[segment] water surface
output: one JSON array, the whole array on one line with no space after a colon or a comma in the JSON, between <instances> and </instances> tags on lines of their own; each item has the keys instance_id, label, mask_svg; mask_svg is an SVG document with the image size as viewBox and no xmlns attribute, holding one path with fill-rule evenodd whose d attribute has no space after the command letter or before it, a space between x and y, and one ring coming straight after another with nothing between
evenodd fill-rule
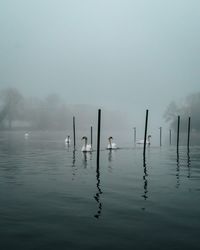
<instances>
[{"instance_id":1,"label":"water surface","mask_svg":"<svg viewBox=\"0 0 200 250\"><path fill-rule=\"evenodd\" d=\"M107 151L103 144L100 159L99 173L96 169L96 152L85 154L79 151L81 146L79 141L75 152L71 144L68 148L64 143L65 135L60 132L56 133L44 132L32 132L27 140L22 132L2 133L0 135L0 226L0 249L27 249L175 249L199 249L200 213L200 147L191 147L189 154L184 146L180 147L178 159L175 147L151 147L147 149L145 162L143 161L142 148L123 144L120 149L114 152Z\"/></svg>"}]
</instances>

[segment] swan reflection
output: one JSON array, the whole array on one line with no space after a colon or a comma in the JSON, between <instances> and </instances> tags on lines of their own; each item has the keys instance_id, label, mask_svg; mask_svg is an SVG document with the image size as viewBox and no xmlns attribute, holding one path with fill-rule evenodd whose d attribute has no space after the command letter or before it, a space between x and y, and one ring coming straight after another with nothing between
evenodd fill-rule
<instances>
[{"instance_id":1,"label":"swan reflection","mask_svg":"<svg viewBox=\"0 0 200 250\"><path fill-rule=\"evenodd\" d=\"M92 159L92 153L90 152L84 152L82 155L82 163L85 169L86 168L88 167L89 160L90 162Z\"/></svg>"},{"instance_id":2,"label":"swan reflection","mask_svg":"<svg viewBox=\"0 0 200 250\"><path fill-rule=\"evenodd\" d=\"M110 150L108 154L108 161L111 162L112 162L112 151Z\"/></svg>"},{"instance_id":3,"label":"swan reflection","mask_svg":"<svg viewBox=\"0 0 200 250\"><path fill-rule=\"evenodd\" d=\"M115 158L115 155L116 151L110 150L109 149L108 156L108 168L110 173L112 170L113 162Z\"/></svg>"},{"instance_id":4,"label":"swan reflection","mask_svg":"<svg viewBox=\"0 0 200 250\"><path fill-rule=\"evenodd\" d=\"M67 151L68 153L70 150L70 145L69 144L65 144L65 148Z\"/></svg>"}]
</instances>

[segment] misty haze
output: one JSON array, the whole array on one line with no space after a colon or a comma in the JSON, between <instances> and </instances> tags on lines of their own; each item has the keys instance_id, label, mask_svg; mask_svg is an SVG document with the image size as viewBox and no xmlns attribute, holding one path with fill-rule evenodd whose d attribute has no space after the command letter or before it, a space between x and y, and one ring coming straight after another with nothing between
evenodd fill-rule
<instances>
[{"instance_id":1,"label":"misty haze","mask_svg":"<svg viewBox=\"0 0 200 250\"><path fill-rule=\"evenodd\" d=\"M200 2L196 0L169 0L165 1L151 0L28 0L0 0L0 7L0 161L0 223L1 249L116 249L198 249L200 243L198 233L200 229L199 217L200 143L200 73L199 69L200 63Z\"/></svg>"}]
</instances>

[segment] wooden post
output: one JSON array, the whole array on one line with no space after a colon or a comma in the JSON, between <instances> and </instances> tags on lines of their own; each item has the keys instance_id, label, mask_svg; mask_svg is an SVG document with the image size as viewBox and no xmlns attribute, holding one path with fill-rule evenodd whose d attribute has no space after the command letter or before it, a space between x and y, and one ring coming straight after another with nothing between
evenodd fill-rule
<instances>
[{"instance_id":1,"label":"wooden post","mask_svg":"<svg viewBox=\"0 0 200 250\"><path fill-rule=\"evenodd\" d=\"M75 117L73 115L73 137L74 145L74 149L76 146L76 142L75 129Z\"/></svg>"},{"instance_id":2,"label":"wooden post","mask_svg":"<svg viewBox=\"0 0 200 250\"><path fill-rule=\"evenodd\" d=\"M91 125L91 146L92 148L93 140L93 127Z\"/></svg>"},{"instance_id":3,"label":"wooden post","mask_svg":"<svg viewBox=\"0 0 200 250\"><path fill-rule=\"evenodd\" d=\"M188 121L188 132L187 145L187 149L189 152L190 138L190 125L191 119L189 116Z\"/></svg>"},{"instance_id":4,"label":"wooden post","mask_svg":"<svg viewBox=\"0 0 200 250\"><path fill-rule=\"evenodd\" d=\"M180 123L180 116L178 116L178 120L177 129L177 155L179 151L179 137Z\"/></svg>"},{"instance_id":5,"label":"wooden post","mask_svg":"<svg viewBox=\"0 0 200 250\"><path fill-rule=\"evenodd\" d=\"M136 127L134 127L134 144L136 144Z\"/></svg>"},{"instance_id":6,"label":"wooden post","mask_svg":"<svg viewBox=\"0 0 200 250\"><path fill-rule=\"evenodd\" d=\"M143 153L145 159L146 148L146 144L147 132L148 118L148 110L146 110L146 114L145 127L144 140L144 142Z\"/></svg>"},{"instance_id":7,"label":"wooden post","mask_svg":"<svg viewBox=\"0 0 200 250\"><path fill-rule=\"evenodd\" d=\"M171 128L169 131L169 143L171 146Z\"/></svg>"},{"instance_id":8,"label":"wooden post","mask_svg":"<svg viewBox=\"0 0 200 250\"><path fill-rule=\"evenodd\" d=\"M98 112L98 124L97 139L97 171L99 168L99 162L100 148L100 137L101 123L101 109L99 109Z\"/></svg>"},{"instance_id":9,"label":"wooden post","mask_svg":"<svg viewBox=\"0 0 200 250\"><path fill-rule=\"evenodd\" d=\"M160 148L162 145L162 127L160 127Z\"/></svg>"}]
</instances>

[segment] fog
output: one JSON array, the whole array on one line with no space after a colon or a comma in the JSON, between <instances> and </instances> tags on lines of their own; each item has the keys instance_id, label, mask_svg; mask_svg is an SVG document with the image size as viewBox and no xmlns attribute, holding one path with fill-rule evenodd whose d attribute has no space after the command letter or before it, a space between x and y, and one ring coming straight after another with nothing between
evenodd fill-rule
<instances>
[{"instance_id":1,"label":"fog","mask_svg":"<svg viewBox=\"0 0 200 250\"><path fill-rule=\"evenodd\" d=\"M190 118L192 122L192 131L196 133L200 133L200 114L199 110L200 104L200 92L197 93L188 95L182 102L183 103L176 103L174 102L170 103L164 115L166 121L170 122L170 126L175 132L177 129L177 116L179 115L181 119L181 122L180 131L185 132L187 131L188 127L188 120L190 116Z\"/></svg>"},{"instance_id":2,"label":"fog","mask_svg":"<svg viewBox=\"0 0 200 250\"><path fill-rule=\"evenodd\" d=\"M135 126L142 130L144 126L145 110L149 108L149 122L150 130L158 131L159 126L169 128L162 116L171 101L179 102L189 94L199 91L200 63L200 17L199 13L200 5L199 0L170 0L166 1L152 0L100 0L55 0L29 0L0 0L0 28L1 32L0 47L0 90L10 87L15 88L26 98L38 98L42 100L53 93L58 94L66 105L89 105L96 108L101 107L116 114L123 114L123 119L127 119L128 128Z\"/></svg>"}]
</instances>

